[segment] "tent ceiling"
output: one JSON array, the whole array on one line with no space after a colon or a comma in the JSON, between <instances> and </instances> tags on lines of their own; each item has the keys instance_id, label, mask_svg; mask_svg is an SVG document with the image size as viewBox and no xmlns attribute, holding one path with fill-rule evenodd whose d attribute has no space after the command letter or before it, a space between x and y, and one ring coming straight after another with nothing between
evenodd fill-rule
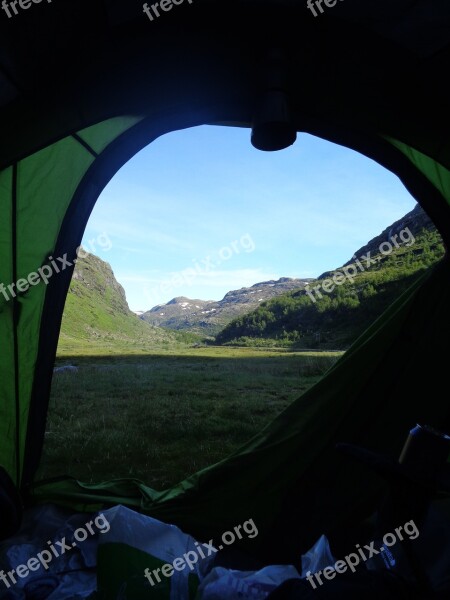
<instances>
[{"instance_id":1,"label":"tent ceiling","mask_svg":"<svg viewBox=\"0 0 450 600\"><path fill-rule=\"evenodd\" d=\"M151 23L143 14L141 0L122 1L68 0L64 3L40 4L9 20L1 13L0 73L6 74L0 79L0 124L3 141L0 157L1 168L63 136L110 117L123 114L152 114L161 107L161 98L168 107L182 99L187 111L196 106L224 102L235 105L234 120L248 124L251 119L256 95L259 88L258 62L268 46L281 44L287 49L291 63L290 91L300 130L303 116L335 121L368 131L383 132L435 155L445 164L450 164L448 107L450 98L445 83L450 54L449 5L438 0L411 3L405 0L360 2L356 0L344 0L315 19L306 7L306 3L290 0L217 2L197 0L191 5L185 4ZM14 99L15 87L22 92ZM442 139L436 143L437 131Z\"/></svg>"},{"instance_id":2,"label":"tent ceiling","mask_svg":"<svg viewBox=\"0 0 450 600\"><path fill-rule=\"evenodd\" d=\"M18 96L18 92L14 86L8 80L4 74L0 73L0 108L5 105L14 100Z\"/></svg>"}]
</instances>

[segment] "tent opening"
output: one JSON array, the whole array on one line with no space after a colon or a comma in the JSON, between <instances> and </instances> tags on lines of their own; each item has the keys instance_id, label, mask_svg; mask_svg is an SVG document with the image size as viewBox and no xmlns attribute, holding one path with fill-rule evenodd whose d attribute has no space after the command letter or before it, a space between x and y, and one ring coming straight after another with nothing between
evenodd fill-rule
<instances>
[{"instance_id":1,"label":"tent opening","mask_svg":"<svg viewBox=\"0 0 450 600\"><path fill-rule=\"evenodd\" d=\"M55 365L43 455L37 479L68 474L88 483L131 476L157 489L164 489L234 453L318 381L382 312L444 254L441 239L433 225L395 176L356 152L305 133L299 145L277 154L261 154L248 146L248 129L202 126L161 136L124 165L100 196L87 225L66 302Z\"/></svg>"}]
</instances>

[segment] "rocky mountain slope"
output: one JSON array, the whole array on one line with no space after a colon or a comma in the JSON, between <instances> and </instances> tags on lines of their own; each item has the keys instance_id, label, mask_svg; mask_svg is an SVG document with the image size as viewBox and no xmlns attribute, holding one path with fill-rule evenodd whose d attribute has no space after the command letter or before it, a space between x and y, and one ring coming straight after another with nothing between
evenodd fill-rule
<instances>
[{"instance_id":1,"label":"rocky mountain slope","mask_svg":"<svg viewBox=\"0 0 450 600\"><path fill-rule=\"evenodd\" d=\"M231 291L226 294L222 300L216 301L193 300L186 297L176 297L166 304L156 306L143 314L141 318L151 324L177 330L186 330L207 336L215 335L228 323L235 318L257 308L261 302L267 301L289 291L303 289L312 279L293 279L284 277L278 280L274 280L257 283L250 287Z\"/></svg>"},{"instance_id":2,"label":"rocky mountain slope","mask_svg":"<svg viewBox=\"0 0 450 600\"><path fill-rule=\"evenodd\" d=\"M164 329L152 326L142 320L129 309L123 288L116 280L110 265L94 255L83 251L84 258L79 257L75 268L67 298L63 316L58 348L58 354L120 353L121 349L134 352L146 351L152 348L171 346L178 343L180 336Z\"/></svg>"}]
</instances>

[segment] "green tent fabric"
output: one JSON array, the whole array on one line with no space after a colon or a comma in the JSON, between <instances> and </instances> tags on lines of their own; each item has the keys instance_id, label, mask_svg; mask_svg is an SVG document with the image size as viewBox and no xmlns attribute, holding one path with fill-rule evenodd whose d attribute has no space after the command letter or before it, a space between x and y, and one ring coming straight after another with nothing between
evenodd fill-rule
<instances>
[{"instance_id":1,"label":"green tent fabric","mask_svg":"<svg viewBox=\"0 0 450 600\"><path fill-rule=\"evenodd\" d=\"M265 88L265 57L272 48L283 48L288 58L288 90L295 128L355 149L396 173L433 219L447 244L450 238L450 146L449 93L444 84L450 62L450 8L445 0L384 0L370 1L346 0L314 17L305 4L292 0L197 0L177 7L152 23L143 14L141 1L109 0L68 0L63 3L43 3L10 18L0 14L0 281L4 286L0 298L0 462L31 501L56 501L79 509L122 501L169 521L202 538L216 534L252 516L260 524L260 553L279 560L290 546L281 543L288 523L292 534L292 552L304 547L321 531L345 526L352 516L370 513L382 489L382 482L334 455L335 441L363 442L375 449L398 453L407 429L421 419L442 428L450 424L448 405L436 390L445 382L449 284L447 259L412 288L371 327L320 384L299 399L239 452L167 491L155 492L140 482L122 481L89 486L66 480L33 486L43 442L51 379L62 313L78 246L91 211L103 188L125 162L157 137L173 130L211 123L249 128L259 96ZM46 266L51 257L65 257L73 265L43 283L21 290L7 287ZM415 398L416 381L429 385L430 398Z\"/></svg>"}]
</instances>

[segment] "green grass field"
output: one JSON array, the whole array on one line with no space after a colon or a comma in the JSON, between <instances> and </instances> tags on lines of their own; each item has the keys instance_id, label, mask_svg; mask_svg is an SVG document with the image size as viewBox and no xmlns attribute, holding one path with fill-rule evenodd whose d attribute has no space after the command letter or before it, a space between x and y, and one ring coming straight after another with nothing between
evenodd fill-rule
<instances>
[{"instance_id":1,"label":"green grass field","mask_svg":"<svg viewBox=\"0 0 450 600\"><path fill-rule=\"evenodd\" d=\"M67 474L86 482L93 482L122 477L138 478L156 489L164 489L198 470L223 458L246 442L302 393L317 381L342 353L307 352L295 353L285 351L243 348L190 348L186 346L175 350L118 355L59 355L56 365L72 364L79 368L78 372L55 373L53 382L43 455L38 479Z\"/></svg>"}]
</instances>

